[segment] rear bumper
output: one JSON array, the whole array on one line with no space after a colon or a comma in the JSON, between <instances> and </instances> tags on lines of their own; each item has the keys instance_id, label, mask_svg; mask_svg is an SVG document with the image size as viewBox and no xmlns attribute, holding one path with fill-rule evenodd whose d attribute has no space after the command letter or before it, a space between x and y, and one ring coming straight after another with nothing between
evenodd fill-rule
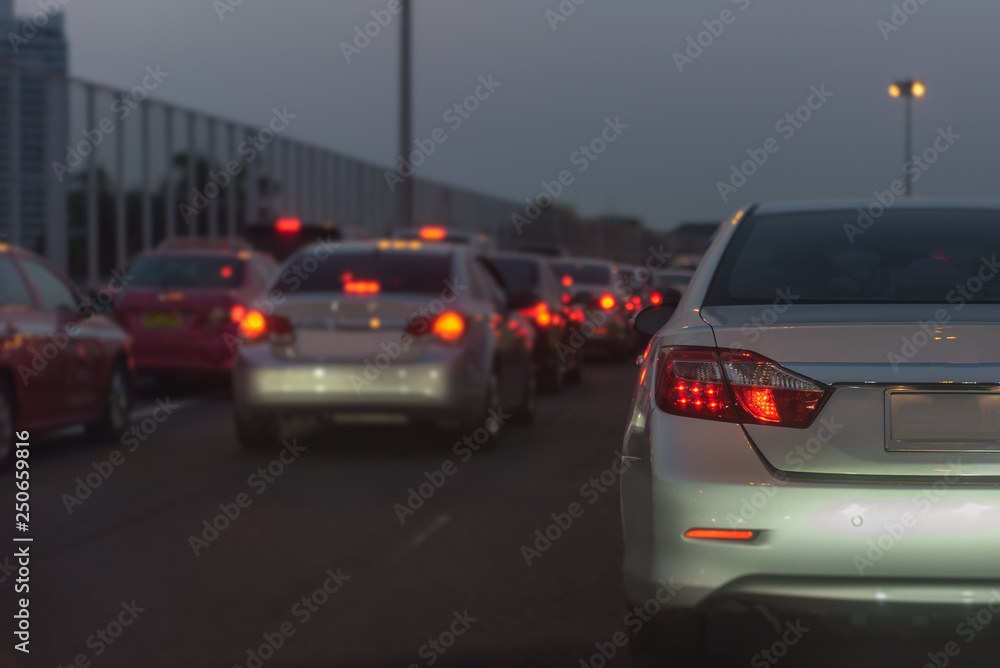
<instances>
[{"instance_id":1,"label":"rear bumper","mask_svg":"<svg viewBox=\"0 0 1000 668\"><path fill-rule=\"evenodd\" d=\"M234 403L236 410L246 413L296 415L341 416L376 414L398 415L420 419L467 419L477 417L484 404L489 371L462 349L436 349L418 361L394 361L379 369L374 363L356 362L297 362L276 358L268 344L243 346L235 356L233 368Z\"/></svg>"},{"instance_id":2,"label":"rear bumper","mask_svg":"<svg viewBox=\"0 0 1000 668\"><path fill-rule=\"evenodd\" d=\"M226 331L221 329L216 331L196 332L179 331L171 335L157 334L152 336L141 331L132 334L133 340L133 353L137 372L228 372L232 366L232 352L226 342Z\"/></svg>"},{"instance_id":3,"label":"rear bumper","mask_svg":"<svg viewBox=\"0 0 1000 668\"><path fill-rule=\"evenodd\" d=\"M608 312L601 310L587 310L585 315L583 324L578 325L579 331L585 338L587 347L604 349L620 347L628 342L629 330L627 322L623 316L616 311Z\"/></svg>"},{"instance_id":4,"label":"rear bumper","mask_svg":"<svg viewBox=\"0 0 1000 668\"><path fill-rule=\"evenodd\" d=\"M761 461L738 425L676 417L653 410L644 429L629 427L625 448L629 465L622 475L622 506L626 548L622 574L628 599L637 605L653 597L666 581L677 591L669 605L694 608L728 597L794 602L800 607L824 612L832 608L895 603L936 607L1000 604L1000 562L995 555L1000 539L1000 485L929 482L921 484L856 482L820 483L795 482L775 477ZM757 534L751 542L687 539L683 534L693 528L754 530ZM803 430L803 441L815 435Z\"/></svg>"}]
</instances>

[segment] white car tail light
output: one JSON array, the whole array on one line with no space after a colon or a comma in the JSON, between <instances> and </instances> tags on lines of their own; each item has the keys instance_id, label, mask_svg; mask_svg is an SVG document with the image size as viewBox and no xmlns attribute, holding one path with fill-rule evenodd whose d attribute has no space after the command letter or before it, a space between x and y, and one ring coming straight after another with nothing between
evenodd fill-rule
<instances>
[{"instance_id":1,"label":"white car tail light","mask_svg":"<svg viewBox=\"0 0 1000 668\"><path fill-rule=\"evenodd\" d=\"M829 389L816 382L793 373L774 362L755 353L695 347L674 347L660 355L655 395L658 407L667 413L704 419L805 428L812 422Z\"/></svg>"}]
</instances>

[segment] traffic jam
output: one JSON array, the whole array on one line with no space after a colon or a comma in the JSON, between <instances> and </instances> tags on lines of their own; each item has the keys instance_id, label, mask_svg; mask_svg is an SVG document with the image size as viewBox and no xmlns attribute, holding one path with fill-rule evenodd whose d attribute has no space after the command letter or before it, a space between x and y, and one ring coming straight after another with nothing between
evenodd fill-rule
<instances>
[{"instance_id":1,"label":"traffic jam","mask_svg":"<svg viewBox=\"0 0 1000 668\"><path fill-rule=\"evenodd\" d=\"M221 408L238 448L235 459L200 439L202 423L185 422L191 450L183 464L163 451L160 467L243 459L255 469L242 485L195 477L177 499L209 494L216 505L186 540L187 555L226 573L235 549L259 549L269 562L268 540L317 541L318 557L346 536L361 537L350 572L320 560L334 589L317 589L292 608L309 620L356 575L374 596L379 578L409 577L401 564L454 522L466 522L446 551L452 558L479 535L491 560L496 549L477 509L495 497L502 510L491 519L498 535L520 536L521 545L491 567L525 569L501 581L544 586L531 575L577 577L551 554L573 540L607 560L620 554L585 534L587 522L621 523L625 615L610 641L593 641L578 661L596 667L626 655L637 665L732 665L733 653L715 643L713 629L726 628L737 657L763 667L793 653L808 666L848 627L867 656L881 661L898 649L881 641L888 632L977 640L993 620L995 559L983 547L996 526L996 447L1000 426L992 360L1000 295L996 207L957 201L901 202L858 241L843 234L857 201L751 205L722 223L696 269L687 265L661 269L570 255L556 245L500 250L488 235L431 224L378 239L285 217L243 239L176 238L135 256L99 290L86 297L46 261L24 249L0 245L3 383L0 394L4 465L26 481L28 436L83 424L87 440L130 446L99 462L60 501L69 517L113 501L97 489L165 424L183 405L161 398L133 425L136 387L155 397L159 383L222 381L227 393L204 418L216 422ZM370 522L342 511L383 477L393 479L378 522L417 532L379 557L368 555ZM519 506L525 455L539 447L532 430L546 431L542 444L568 449L535 465L559 492ZM573 404L584 401L587 414L628 397L623 444L613 455ZM475 638L481 613L458 606L451 615L465 625L422 644L419 656L430 666L465 632ZM298 631L288 620L275 635L265 632L235 665L261 665ZM451 605L468 574L436 560L418 567L458 578L441 600L421 586L417 607ZM575 490L553 473L555 464L577 467L582 448L605 467ZM44 441L42 466L69 455L57 435ZM534 533L502 523L515 510L537 518ZM966 649L948 639L941 652L924 652L934 666ZM341 445L333 459L316 461L317 444ZM134 477L129 498L139 499L150 478ZM200 605L209 585L201 583L185 605ZM28 637L28 599L22 599L20 632ZM464 493L463 510L436 497ZM614 441L620 427L611 421L603 438ZM985 640L965 656L989 654ZM301 499L282 479L299 479ZM504 471L491 480L470 471ZM346 505L330 511L330 493ZM598 377L589 399L579 392Z\"/></svg>"},{"instance_id":2,"label":"traffic jam","mask_svg":"<svg viewBox=\"0 0 1000 668\"><path fill-rule=\"evenodd\" d=\"M0 244L0 370L0 467L12 464L16 431L51 431L82 423L96 437L111 437L126 431L138 378L208 377L231 379L234 425L244 449L279 449L285 423L302 416L336 424L410 424L485 434L486 444L494 445L501 437L497 416L507 410L525 424L533 420L540 395L560 393L566 385L584 383L588 358L632 361L648 342L629 323L646 306L677 302L684 287L665 275L604 260L568 257L562 249L499 250L488 236L430 224L385 239L364 239L326 225L304 225L299 219L281 218L268 230L258 226L247 235L255 240L177 237L136 255L99 290L86 296L44 259L19 247Z\"/></svg>"}]
</instances>

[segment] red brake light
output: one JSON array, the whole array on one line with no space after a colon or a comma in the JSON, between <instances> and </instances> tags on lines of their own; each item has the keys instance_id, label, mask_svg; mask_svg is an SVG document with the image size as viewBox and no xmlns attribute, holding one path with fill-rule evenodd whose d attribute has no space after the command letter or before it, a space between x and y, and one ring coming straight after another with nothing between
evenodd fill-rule
<instances>
[{"instance_id":1,"label":"red brake light","mask_svg":"<svg viewBox=\"0 0 1000 668\"><path fill-rule=\"evenodd\" d=\"M349 281L344 284L344 293L352 295L374 295L379 293L381 288L380 283L376 281Z\"/></svg>"},{"instance_id":2,"label":"red brake light","mask_svg":"<svg viewBox=\"0 0 1000 668\"><path fill-rule=\"evenodd\" d=\"M257 339L267 334L274 338L290 337L293 332L291 321L287 318L282 316L266 316L258 311L247 311L239 324L239 332L247 339Z\"/></svg>"},{"instance_id":3,"label":"red brake light","mask_svg":"<svg viewBox=\"0 0 1000 668\"><path fill-rule=\"evenodd\" d=\"M571 295L565 292L562 296L562 302L565 304L569 304L571 301Z\"/></svg>"},{"instance_id":4,"label":"red brake light","mask_svg":"<svg viewBox=\"0 0 1000 668\"><path fill-rule=\"evenodd\" d=\"M244 306L237 304L232 307L230 311L230 319L232 323L238 324L242 322L246 314L246 310Z\"/></svg>"},{"instance_id":5,"label":"red brake light","mask_svg":"<svg viewBox=\"0 0 1000 668\"><path fill-rule=\"evenodd\" d=\"M226 266L221 267L219 271L220 277L227 279L232 278L234 272L232 267L228 265L224 265Z\"/></svg>"},{"instance_id":6,"label":"red brake light","mask_svg":"<svg viewBox=\"0 0 1000 668\"><path fill-rule=\"evenodd\" d=\"M666 412L680 415L730 421L735 420L734 402L726 385L716 351L709 349L694 349L674 348L660 359L657 393L657 405Z\"/></svg>"},{"instance_id":7,"label":"red brake light","mask_svg":"<svg viewBox=\"0 0 1000 668\"><path fill-rule=\"evenodd\" d=\"M265 333L267 329L267 321L265 316L258 311L250 311L244 315L240 323L239 328L242 335L249 339L257 338Z\"/></svg>"},{"instance_id":8,"label":"red brake light","mask_svg":"<svg viewBox=\"0 0 1000 668\"><path fill-rule=\"evenodd\" d=\"M568 275L564 275L561 280L564 287L571 287L573 284L573 280L572 276Z\"/></svg>"},{"instance_id":9,"label":"red brake light","mask_svg":"<svg viewBox=\"0 0 1000 668\"><path fill-rule=\"evenodd\" d=\"M721 356L730 386L743 409L758 422L779 423L783 426L806 426L812 422L817 407L825 394L825 388L812 380L802 377L755 353L742 351L722 351Z\"/></svg>"},{"instance_id":10,"label":"red brake light","mask_svg":"<svg viewBox=\"0 0 1000 668\"><path fill-rule=\"evenodd\" d=\"M659 305L662 303L663 299L661 294L655 291L650 297L651 305Z\"/></svg>"},{"instance_id":11,"label":"red brake light","mask_svg":"<svg viewBox=\"0 0 1000 668\"><path fill-rule=\"evenodd\" d=\"M540 327L547 327L552 323L553 319L552 315L547 306L544 302L540 302L536 306L520 310L521 314L530 319L534 320Z\"/></svg>"},{"instance_id":12,"label":"red brake light","mask_svg":"<svg viewBox=\"0 0 1000 668\"><path fill-rule=\"evenodd\" d=\"M431 328L434 335L447 342L453 342L458 340L464 332L466 327L464 318L457 313L449 311L441 314L435 319Z\"/></svg>"},{"instance_id":13,"label":"red brake light","mask_svg":"<svg viewBox=\"0 0 1000 668\"><path fill-rule=\"evenodd\" d=\"M605 310L610 310L614 308L616 304L616 301L613 295L605 294L600 297L599 303L601 308Z\"/></svg>"},{"instance_id":14,"label":"red brake light","mask_svg":"<svg viewBox=\"0 0 1000 668\"><path fill-rule=\"evenodd\" d=\"M419 234L420 238L427 241L441 241L445 239L448 234L444 228L436 226L425 226L420 229Z\"/></svg>"},{"instance_id":15,"label":"red brake light","mask_svg":"<svg viewBox=\"0 0 1000 668\"><path fill-rule=\"evenodd\" d=\"M710 348L676 347L661 355L659 362L656 397L659 409L672 414L710 419L803 428L811 423L827 389L813 381L788 371L776 363L755 353L739 351L721 351Z\"/></svg>"},{"instance_id":16,"label":"red brake light","mask_svg":"<svg viewBox=\"0 0 1000 668\"><path fill-rule=\"evenodd\" d=\"M277 232L285 234L296 234L300 232L302 227L302 223L301 220L293 218L283 218L276 221L275 228Z\"/></svg>"}]
</instances>

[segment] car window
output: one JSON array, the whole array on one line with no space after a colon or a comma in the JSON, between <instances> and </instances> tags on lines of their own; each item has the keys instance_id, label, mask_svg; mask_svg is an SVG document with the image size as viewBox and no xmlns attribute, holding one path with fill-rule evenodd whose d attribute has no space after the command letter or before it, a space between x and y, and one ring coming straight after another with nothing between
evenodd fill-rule
<instances>
[{"instance_id":1,"label":"car window","mask_svg":"<svg viewBox=\"0 0 1000 668\"><path fill-rule=\"evenodd\" d=\"M327 259L319 261L315 258L313 250L304 251L291 261L281 277L281 285L295 286L294 291L306 293L326 292L355 294L402 293L437 295L446 290L453 276L453 255L444 253L390 252L377 251L372 249L334 251Z\"/></svg>"},{"instance_id":2,"label":"car window","mask_svg":"<svg viewBox=\"0 0 1000 668\"><path fill-rule=\"evenodd\" d=\"M473 263L476 271L481 275L484 287L486 289L487 297L501 308L508 303L506 293L503 288L490 272L477 263Z\"/></svg>"},{"instance_id":3,"label":"car window","mask_svg":"<svg viewBox=\"0 0 1000 668\"><path fill-rule=\"evenodd\" d=\"M56 275L42 265L30 260L23 260L22 264L41 301L42 307L46 310L76 312L78 305L78 301L72 290Z\"/></svg>"},{"instance_id":4,"label":"car window","mask_svg":"<svg viewBox=\"0 0 1000 668\"><path fill-rule=\"evenodd\" d=\"M13 261L9 258L0 258L0 308L34 308L34 302L29 289Z\"/></svg>"},{"instance_id":5,"label":"car window","mask_svg":"<svg viewBox=\"0 0 1000 668\"><path fill-rule=\"evenodd\" d=\"M530 290L539 291L541 278L539 270L539 263L533 260L517 258L490 257L482 260L488 263L499 276L505 289L510 293Z\"/></svg>"},{"instance_id":6,"label":"car window","mask_svg":"<svg viewBox=\"0 0 1000 668\"><path fill-rule=\"evenodd\" d=\"M791 294L797 303L949 303L967 283L980 286L962 299L978 303L1000 303L1000 281L985 279L996 274L995 259L1000 252L1000 227L997 212L971 209L897 209L888 211L867 229L858 228L856 211L836 211L757 216L746 219L734 235L713 280L705 305L772 304L776 294Z\"/></svg>"},{"instance_id":7,"label":"car window","mask_svg":"<svg viewBox=\"0 0 1000 668\"><path fill-rule=\"evenodd\" d=\"M269 285L276 272L272 267L272 265L262 258L253 259L251 264L254 275L261 288Z\"/></svg>"},{"instance_id":8,"label":"car window","mask_svg":"<svg viewBox=\"0 0 1000 668\"><path fill-rule=\"evenodd\" d=\"M242 285L246 262L225 256L175 255L148 255L139 257L128 267L128 273L133 276L130 282L130 287L181 288L198 288L217 289L236 288Z\"/></svg>"},{"instance_id":9,"label":"car window","mask_svg":"<svg viewBox=\"0 0 1000 668\"><path fill-rule=\"evenodd\" d=\"M599 263L575 262L559 262L552 265L561 276L569 275L572 279L574 284L583 284L610 285L612 281L612 274L611 270L607 265Z\"/></svg>"}]
</instances>

